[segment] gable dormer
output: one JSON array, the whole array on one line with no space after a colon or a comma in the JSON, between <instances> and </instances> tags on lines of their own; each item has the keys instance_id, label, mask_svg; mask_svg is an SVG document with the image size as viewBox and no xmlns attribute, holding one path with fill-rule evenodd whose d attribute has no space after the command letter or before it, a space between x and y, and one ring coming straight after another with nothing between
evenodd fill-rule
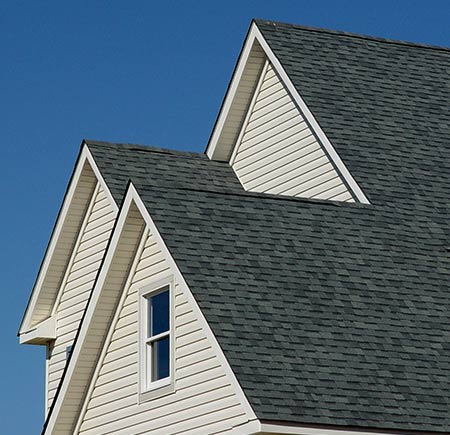
<instances>
[{"instance_id":1,"label":"gable dormer","mask_svg":"<svg viewBox=\"0 0 450 435\"><path fill-rule=\"evenodd\" d=\"M229 162L245 190L257 192L307 198L348 202L369 202L302 98L281 64L258 28L257 22L253 22L243 48L208 145L206 152L210 159Z\"/></svg>"}]
</instances>

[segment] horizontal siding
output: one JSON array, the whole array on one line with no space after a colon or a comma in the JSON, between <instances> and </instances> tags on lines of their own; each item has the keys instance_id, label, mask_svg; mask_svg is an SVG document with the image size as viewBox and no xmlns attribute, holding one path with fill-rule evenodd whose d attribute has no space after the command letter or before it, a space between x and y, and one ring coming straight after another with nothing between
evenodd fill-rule
<instances>
[{"instance_id":1,"label":"horizontal siding","mask_svg":"<svg viewBox=\"0 0 450 435\"><path fill-rule=\"evenodd\" d=\"M172 275L172 271L165 260L152 235L149 234L129 287L97 378L87 405L79 433L83 435L124 434L217 434L229 430L232 426L247 421L244 409L237 397L226 374L186 296L177 283L175 285L175 392L138 405L138 292L141 287L154 281L158 281Z\"/></svg>"},{"instance_id":2,"label":"horizontal siding","mask_svg":"<svg viewBox=\"0 0 450 435\"><path fill-rule=\"evenodd\" d=\"M76 420L80 413L81 407L97 360L116 306L120 297L134 257L139 239L143 229L143 221L139 212L133 204L126 219L111 263L101 291L94 309L93 316L95 323L91 325L86 334L79 343L79 354L71 376L67 381L65 394L61 399L59 412L56 417L52 434L73 434Z\"/></svg>"},{"instance_id":3,"label":"horizontal siding","mask_svg":"<svg viewBox=\"0 0 450 435\"><path fill-rule=\"evenodd\" d=\"M55 297L68 263L90 199L96 184L97 180L93 172L88 163L85 163L65 218L60 235L56 243L51 261L42 284L41 290L33 312L30 326L33 326L49 317L55 301Z\"/></svg>"},{"instance_id":4,"label":"horizontal siding","mask_svg":"<svg viewBox=\"0 0 450 435\"><path fill-rule=\"evenodd\" d=\"M214 159L217 160L227 161L232 151L242 125L242 120L245 116L252 98L256 84L265 60L265 55L262 49L257 42L255 42L250 54L246 65L244 69L239 83L225 123L220 134L216 148Z\"/></svg>"},{"instance_id":5,"label":"horizontal siding","mask_svg":"<svg viewBox=\"0 0 450 435\"><path fill-rule=\"evenodd\" d=\"M82 227L80 235L63 282L61 292L56 310L57 316L57 337L51 349L48 362L47 389L47 407L51 406L66 363L66 348L72 345L89 298L95 279L106 249L106 242L109 238L115 220L116 214L110 202L102 188L99 185L95 192L89 209Z\"/></svg>"},{"instance_id":6,"label":"horizontal siding","mask_svg":"<svg viewBox=\"0 0 450 435\"><path fill-rule=\"evenodd\" d=\"M353 202L353 198L300 111L269 62L267 68L263 70L258 89L246 119L232 163L232 167L246 190L265 193L311 198Z\"/></svg>"}]
</instances>

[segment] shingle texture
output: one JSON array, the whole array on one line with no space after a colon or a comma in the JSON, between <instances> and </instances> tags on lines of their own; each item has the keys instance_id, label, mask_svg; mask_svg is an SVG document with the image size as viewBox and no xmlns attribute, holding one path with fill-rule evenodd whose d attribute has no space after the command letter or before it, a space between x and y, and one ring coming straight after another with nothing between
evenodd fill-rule
<instances>
[{"instance_id":1,"label":"shingle texture","mask_svg":"<svg viewBox=\"0 0 450 435\"><path fill-rule=\"evenodd\" d=\"M89 147L117 203L121 202L128 180L132 180L198 302L259 419L369 428L440 432L450 432L450 250L449 229L450 203L450 51L257 21L259 27L372 205L342 204L245 192L228 164L208 160L204 155L88 141Z\"/></svg>"}]
</instances>

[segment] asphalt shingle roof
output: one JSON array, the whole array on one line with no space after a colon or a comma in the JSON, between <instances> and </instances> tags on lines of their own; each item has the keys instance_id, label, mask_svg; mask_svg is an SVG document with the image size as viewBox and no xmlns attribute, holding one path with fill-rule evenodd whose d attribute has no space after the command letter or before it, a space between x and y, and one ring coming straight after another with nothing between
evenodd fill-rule
<instances>
[{"instance_id":1,"label":"asphalt shingle roof","mask_svg":"<svg viewBox=\"0 0 450 435\"><path fill-rule=\"evenodd\" d=\"M450 51L280 24L257 21L259 27L343 160L373 204L344 204L245 192L228 164L209 160L205 155L142 147L88 141L88 145L116 201L120 204L129 178L136 187L206 317L259 419L368 428L450 432L450 241L449 237L450 193Z\"/></svg>"}]
</instances>

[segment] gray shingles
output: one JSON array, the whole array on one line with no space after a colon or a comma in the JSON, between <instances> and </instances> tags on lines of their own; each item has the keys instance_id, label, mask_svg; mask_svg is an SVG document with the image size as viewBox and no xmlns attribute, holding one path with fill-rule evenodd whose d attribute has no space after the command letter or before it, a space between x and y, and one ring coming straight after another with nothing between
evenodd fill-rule
<instances>
[{"instance_id":1,"label":"gray shingles","mask_svg":"<svg viewBox=\"0 0 450 435\"><path fill-rule=\"evenodd\" d=\"M299 27L258 22L262 31L355 178L373 203L370 207L272 196L245 192L228 164L208 160L204 155L122 145L89 142L90 149L117 202L121 202L128 179L134 183L209 322L259 419L373 428L450 432L450 295L448 289L450 262L448 227L450 184L450 116L449 93L450 51L307 30Z\"/></svg>"}]
</instances>

